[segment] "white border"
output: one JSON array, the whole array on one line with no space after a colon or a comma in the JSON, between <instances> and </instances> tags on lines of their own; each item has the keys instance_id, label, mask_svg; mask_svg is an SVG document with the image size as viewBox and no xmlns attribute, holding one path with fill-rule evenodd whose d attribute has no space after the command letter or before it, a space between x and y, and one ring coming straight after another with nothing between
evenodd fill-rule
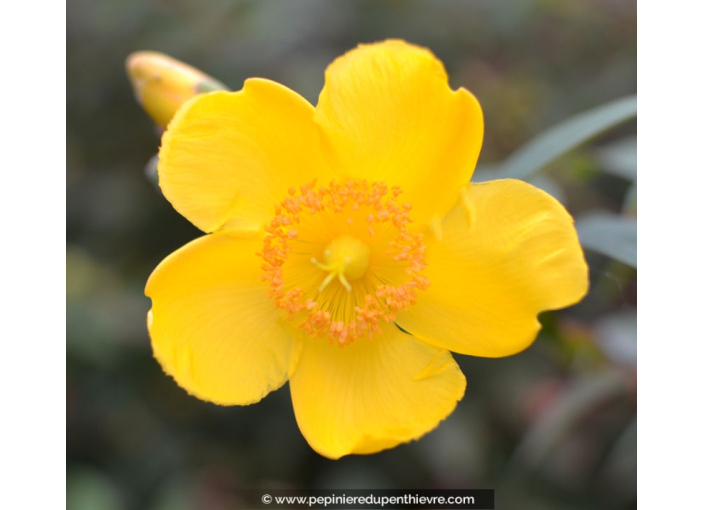
<instances>
[{"instance_id":1,"label":"white border","mask_svg":"<svg viewBox=\"0 0 704 510\"><path fill-rule=\"evenodd\" d=\"M704 9L699 2L677 0L673 2L640 2L638 15L639 175L639 288L639 383L638 500L642 508L697 508L702 506L701 484L703 447L702 438L704 379L704 298L703 260L704 256L704 116L702 57L702 17Z\"/></svg>"},{"instance_id":2,"label":"white border","mask_svg":"<svg viewBox=\"0 0 704 510\"><path fill-rule=\"evenodd\" d=\"M10 2L2 6L3 29L0 33L3 71L0 80L3 124L0 217L2 221L2 329L0 335L3 363L0 372L0 388L2 403L2 463L5 469L0 497L0 508L58 508L65 505L66 370L65 337L66 129L66 98L65 3L42 1L38 2Z\"/></svg>"}]
</instances>

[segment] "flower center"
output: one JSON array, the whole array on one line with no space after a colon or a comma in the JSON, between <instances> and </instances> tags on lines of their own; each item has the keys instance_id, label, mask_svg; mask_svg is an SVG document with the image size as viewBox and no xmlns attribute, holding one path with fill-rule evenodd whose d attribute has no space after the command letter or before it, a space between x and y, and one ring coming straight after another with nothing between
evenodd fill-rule
<instances>
[{"instance_id":1,"label":"flower center","mask_svg":"<svg viewBox=\"0 0 704 510\"><path fill-rule=\"evenodd\" d=\"M398 310L406 309L415 303L416 292L429 286L428 278L420 274L426 266L422 236L408 230L410 205L396 203L401 191L398 187L390 188L383 183L350 180L342 184L333 181L327 186L318 187L313 183L290 189L289 194L275 209L275 217L266 228L261 255L264 261L262 279L270 283L269 295L277 306L287 313L287 317L310 336L327 338L343 346L362 336L372 337L381 331L380 323L393 321Z\"/></svg>"},{"instance_id":2,"label":"flower center","mask_svg":"<svg viewBox=\"0 0 704 510\"><path fill-rule=\"evenodd\" d=\"M348 235L343 235L336 238L328 244L324 252L325 264L318 262L314 257L310 261L317 267L329 273L318 289L321 293L336 276L342 285L351 293L352 288L349 282L361 278L365 273L369 264L370 248L360 240Z\"/></svg>"}]
</instances>

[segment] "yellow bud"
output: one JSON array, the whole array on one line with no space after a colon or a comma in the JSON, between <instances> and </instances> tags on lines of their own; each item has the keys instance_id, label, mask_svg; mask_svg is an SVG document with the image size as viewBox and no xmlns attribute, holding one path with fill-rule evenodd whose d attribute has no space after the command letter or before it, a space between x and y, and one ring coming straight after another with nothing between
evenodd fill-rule
<instances>
[{"instance_id":1,"label":"yellow bud","mask_svg":"<svg viewBox=\"0 0 704 510\"><path fill-rule=\"evenodd\" d=\"M138 101L153 120L164 129L182 104L195 95L209 91L227 89L222 83L194 68L162 53L147 51L141 51L130 54L126 61L126 68Z\"/></svg>"}]
</instances>

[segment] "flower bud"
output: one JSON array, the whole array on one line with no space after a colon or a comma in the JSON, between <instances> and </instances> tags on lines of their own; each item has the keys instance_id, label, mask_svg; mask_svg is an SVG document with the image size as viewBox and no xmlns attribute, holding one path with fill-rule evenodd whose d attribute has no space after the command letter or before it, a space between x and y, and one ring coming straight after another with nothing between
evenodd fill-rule
<instances>
[{"instance_id":1,"label":"flower bud","mask_svg":"<svg viewBox=\"0 0 704 510\"><path fill-rule=\"evenodd\" d=\"M188 65L161 53L149 51L139 51L129 55L126 61L126 69L138 101L156 124L165 128L182 104L192 97L201 93L228 88L215 79Z\"/></svg>"}]
</instances>

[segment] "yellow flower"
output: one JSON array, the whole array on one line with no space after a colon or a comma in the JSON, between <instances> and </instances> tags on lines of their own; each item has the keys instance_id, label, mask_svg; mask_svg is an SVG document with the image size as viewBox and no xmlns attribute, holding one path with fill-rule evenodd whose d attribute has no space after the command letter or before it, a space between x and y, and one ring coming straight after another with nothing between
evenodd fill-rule
<instances>
[{"instance_id":1,"label":"yellow flower","mask_svg":"<svg viewBox=\"0 0 704 510\"><path fill-rule=\"evenodd\" d=\"M154 305L147 318L154 352L165 371L192 395L222 405L250 405L289 381L294 412L301 431L314 450L329 458L377 452L423 436L449 415L464 394L466 380L449 352L494 358L514 354L530 345L540 329L537 313L572 305L587 293L587 268L570 216L554 198L524 182L512 179L469 185L483 137L482 113L478 102L466 89L450 90L443 65L426 49L395 40L357 47L330 64L316 108L283 85L263 79L247 79L241 92L214 92L194 98L180 109L162 139L158 177L165 196L181 214L207 233L168 256L152 273L145 290Z\"/></svg>"},{"instance_id":2,"label":"yellow flower","mask_svg":"<svg viewBox=\"0 0 704 510\"><path fill-rule=\"evenodd\" d=\"M134 90L136 98L155 123L164 129L183 103L198 94L217 90L227 89L224 85L213 78L194 68L162 53L150 51L140 51L131 54L126 61L126 69Z\"/></svg>"}]
</instances>

